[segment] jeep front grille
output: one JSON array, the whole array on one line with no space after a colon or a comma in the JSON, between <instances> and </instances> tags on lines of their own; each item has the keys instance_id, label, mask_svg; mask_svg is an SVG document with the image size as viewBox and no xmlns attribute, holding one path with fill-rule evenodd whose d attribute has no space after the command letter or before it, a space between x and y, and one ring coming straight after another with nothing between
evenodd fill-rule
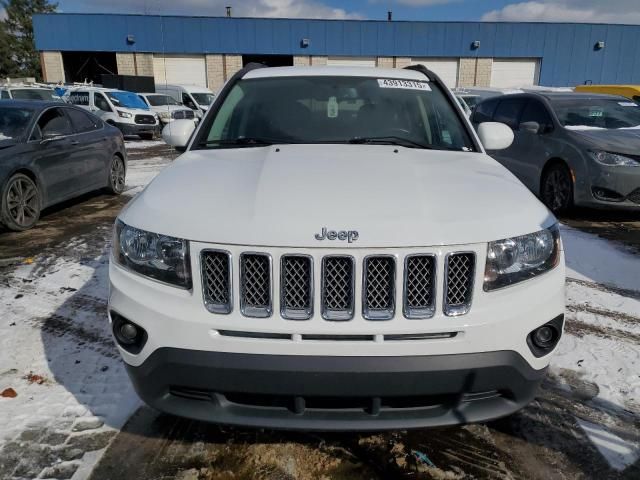
<instances>
[{"instance_id":1,"label":"jeep front grille","mask_svg":"<svg viewBox=\"0 0 640 480\"><path fill-rule=\"evenodd\" d=\"M475 273L475 254L472 252L449 253L446 258L445 270L444 303L444 314L451 316L462 315L469 311L472 299L474 275Z\"/></svg>"},{"instance_id":2,"label":"jeep front grille","mask_svg":"<svg viewBox=\"0 0 640 480\"><path fill-rule=\"evenodd\" d=\"M435 295L436 263L434 255L417 254L407 256L405 260L404 281L404 302L403 309L405 317L413 319L431 318L435 312Z\"/></svg>"},{"instance_id":3,"label":"jeep front grille","mask_svg":"<svg viewBox=\"0 0 640 480\"><path fill-rule=\"evenodd\" d=\"M435 316L438 298L442 299L442 312L448 316L464 315L470 310L473 296L476 256L474 252L453 252L443 255L444 278L440 281L436 272L439 255L432 253L412 253L405 256L384 254L367 256L360 260L348 255L334 254L314 258L310 255L286 252L277 258L277 264L273 266L271 254L264 252L239 252L237 257L224 250L206 249L201 252L202 289L205 306L211 313L228 314L233 310L234 296L238 297L237 304L243 316L260 318L272 316L275 304L282 318L289 320L308 320L315 317L316 307L325 321L349 321L355 316L357 290L360 303L362 317L367 320L390 320L397 317L396 300L402 303L402 315L408 319L427 319ZM234 281L232 272L238 269L238 278ZM397 294L397 285L401 285L402 295ZM321 271L317 277L313 271L316 267ZM236 293L232 285L240 286ZM279 276L274 283L274 274ZM232 257L239 258L233 263Z\"/></svg>"},{"instance_id":4,"label":"jeep front grille","mask_svg":"<svg viewBox=\"0 0 640 480\"><path fill-rule=\"evenodd\" d=\"M313 260L310 256L296 255L286 255L281 258L281 280L280 284L281 292L281 316L284 318L298 320L305 320L311 318L313 311Z\"/></svg>"},{"instance_id":5,"label":"jeep front grille","mask_svg":"<svg viewBox=\"0 0 640 480\"><path fill-rule=\"evenodd\" d=\"M353 317L354 307L354 286L355 280L354 269L354 258L347 256L325 256L322 261L322 285L321 302L322 316L327 320L349 320Z\"/></svg>"},{"instance_id":6,"label":"jeep front grille","mask_svg":"<svg viewBox=\"0 0 640 480\"><path fill-rule=\"evenodd\" d=\"M258 253L243 253L240 258L240 307L243 314L250 317L268 317L272 314L271 275L271 259L269 255Z\"/></svg>"},{"instance_id":7,"label":"jeep front grille","mask_svg":"<svg viewBox=\"0 0 640 480\"><path fill-rule=\"evenodd\" d=\"M363 285L363 303L362 310L364 318L371 320L387 320L393 318L395 311L395 258L391 256L370 256L365 258L364 262Z\"/></svg>"},{"instance_id":8,"label":"jeep front grille","mask_svg":"<svg viewBox=\"0 0 640 480\"><path fill-rule=\"evenodd\" d=\"M231 257L229 253L224 251L220 251L204 250L201 256L201 265L203 281L203 292L205 305L208 310L214 313L219 313L226 314L231 312L232 308L231 281Z\"/></svg>"}]
</instances>

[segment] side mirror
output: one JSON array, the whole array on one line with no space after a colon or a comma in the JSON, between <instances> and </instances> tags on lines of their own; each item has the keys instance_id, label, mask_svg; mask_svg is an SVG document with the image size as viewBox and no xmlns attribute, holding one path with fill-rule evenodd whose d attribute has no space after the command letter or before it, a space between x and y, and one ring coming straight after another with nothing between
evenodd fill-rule
<instances>
[{"instance_id":1,"label":"side mirror","mask_svg":"<svg viewBox=\"0 0 640 480\"><path fill-rule=\"evenodd\" d=\"M483 122L478 125L477 132L480 140L486 150L500 150L508 148L513 142L514 138L514 134L511 128L504 123L494 122Z\"/></svg>"},{"instance_id":2,"label":"side mirror","mask_svg":"<svg viewBox=\"0 0 640 480\"><path fill-rule=\"evenodd\" d=\"M541 131L541 127L539 123L534 121L530 121L528 122L524 122L519 124L519 130L530 133L535 134L542 133Z\"/></svg>"},{"instance_id":3,"label":"side mirror","mask_svg":"<svg viewBox=\"0 0 640 480\"><path fill-rule=\"evenodd\" d=\"M175 120L167 124L162 131L162 138L167 144L177 148L178 149L183 149L187 146L192 135L195 129L195 125L193 120Z\"/></svg>"}]
</instances>

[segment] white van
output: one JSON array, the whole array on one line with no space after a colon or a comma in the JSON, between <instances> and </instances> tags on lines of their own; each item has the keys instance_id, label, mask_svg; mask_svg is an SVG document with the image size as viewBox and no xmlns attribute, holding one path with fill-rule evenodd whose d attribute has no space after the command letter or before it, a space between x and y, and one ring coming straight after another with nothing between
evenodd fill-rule
<instances>
[{"instance_id":1,"label":"white van","mask_svg":"<svg viewBox=\"0 0 640 480\"><path fill-rule=\"evenodd\" d=\"M94 113L107 123L120 129L124 135L137 135L143 139L151 139L160 131L160 124L157 114L151 111L144 101L135 93L114 89L86 86L70 88L63 97L66 102L82 107Z\"/></svg>"},{"instance_id":2,"label":"white van","mask_svg":"<svg viewBox=\"0 0 640 480\"><path fill-rule=\"evenodd\" d=\"M213 102L215 98L215 94L208 88L192 85L182 85L158 84L154 87L157 93L164 93L169 95L185 106L194 110L197 118L202 118L206 111Z\"/></svg>"},{"instance_id":3,"label":"white van","mask_svg":"<svg viewBox=\"0 0 640 480\"><path fill-rule=\"evenodd\" d=\"M177 119L186 119L191 120L195 118L195 112L189 108L184 106L172 96L165 93L140 93L139 96L151 110L157 114L162 125L163 126Z\"/></svg>"}]
</instances>

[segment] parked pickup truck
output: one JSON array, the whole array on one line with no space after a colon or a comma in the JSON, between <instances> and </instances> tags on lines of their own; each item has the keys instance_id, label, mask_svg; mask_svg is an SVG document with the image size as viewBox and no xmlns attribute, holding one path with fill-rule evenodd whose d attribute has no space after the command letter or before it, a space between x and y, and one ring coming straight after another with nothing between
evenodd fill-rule
<instances>
[{"instance_id":1,"label":"parked pickup truck","mask_svg":"<svg viewBox=\"0 0 640 480\"><path fill-rule=\"evenodd\" d=\"M449 90L436 75L422 67L387 69L347 67L262 67L250 64L229 80L195 131L193 121L175 120L162 131L166 142L185 151L126 206L116 220L110 268L109 318L112 331L135 388L144 401L164 412L212 422L278 428L329 430L372 430L449 425L488 420L515 412L533 399L564 328L564 258L556 219L518 179L484 152L509 147L514 135L506 125L490 122L479 126L477 135Z\"/></svg>"}]
</instances>

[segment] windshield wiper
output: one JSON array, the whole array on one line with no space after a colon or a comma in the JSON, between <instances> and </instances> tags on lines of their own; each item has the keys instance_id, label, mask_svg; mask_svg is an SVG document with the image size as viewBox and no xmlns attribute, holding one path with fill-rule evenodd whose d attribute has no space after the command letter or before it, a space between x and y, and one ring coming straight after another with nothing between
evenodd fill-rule
<instances>
[{"instance_id":1,"label":"windshield wiper","mask_svg":"<svg viewBox=\"0 0 640 480\"><path fill-rule=\"evenodd\" d=\"M354 137L348 140L348 143L355 144L382 144L403 146L405 147L414 148L433 149L434 147L420 143L410 139L394 136L382 136L378 137Z\"/></svg>"}]
</instances>

